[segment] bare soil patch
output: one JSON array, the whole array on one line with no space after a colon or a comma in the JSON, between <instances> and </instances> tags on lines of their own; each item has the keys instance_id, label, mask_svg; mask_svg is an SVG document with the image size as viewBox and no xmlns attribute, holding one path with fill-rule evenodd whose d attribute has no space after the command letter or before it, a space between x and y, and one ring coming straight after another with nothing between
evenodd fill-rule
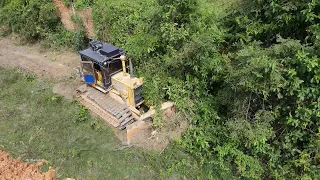
<instances>
[{"instance_id":1,"label":"bare soil patch","mask_svg":"<svg viewBox=\"0 0 320 180\"><path fill-rule=\"evenodd\" d=\"M38 43L31 46L16 45L12 39L14 37L4 38L0 38L0 66L14 68L18 68L41 77L49 78L53 79L58 82L53 88L53 92L65 97L65 98L70 99L75 95L76 89L80 84L80 81L73 78L76 74L75 68L79 63L79 56L75 53L66 52L50 51L43 52L43 50Z\"/></svg>"},{"instance_id":2,"label":"bare soil patch","mask_svg":"<svg viewBox=\"0 0 320 180\"><path fill-rule=\"evenodd\" d=\"M73 22L71 19L72 15L76 14L80 16L85 27L87 34L91 37L95 36L94 35L93 24L92 13L92 9L90 8L79 10L75 10L74 8L65 6L63 2L59 0L53 0L54 4L55 4L57 9L57 13L61 20L61 21L66 28L73 31L77 29L77 27Z\"/></svg>"},{"instance_id":3,"label":"bare soil patch","mask_svg":"<svg viewBox=\"0 0 320 180\"><path fill-rule=\"evenodd\" d=\"M21 46L14 44L10 38L0 38L0 66L9 67L20 68L37 75L62 80L71 77L75 72L74 68L78 63L78 56L73 53L61 52L49 51L45 52L41 52L40 45L37 44L33 46Z\"/></svg>"},{"instance_id":4,"label":"bare soil patch","mask_svg":"<svg viewBox=\"0 0 320 180\"><path fill-rule=\"evenodd\" d=\"M23 180L53 180L54 178L54 170L50 168L48 172L41 172L40 168L43 164L46 161L42 161L38 163L34 164L23 162L19 158L17 159L13 159L10 155L10 154L1 150L0 151L0 180L12 180L16 179Z\"/></svg>"},{"instance_id":5,"label":"bare soil patch","mask_svg":"<svg viewBox=\"0 0 320 180\"><path fill-rule=\"evenodd\" d=\"M70 81L60 82L54 85L52 90L53 92L62 96L66 98L67 99L71 99L75 96L76 92L75 94L77 88L82 85L82 82L78 80L73 80L75 81Z\"/></svg>"},{"instance_id":6,"label":"bare soil patch","mask_svg":"<svg viewBox=\"0 0 320 180\"><path fill-rule=\"evenodd\" d=\"M131 139L131 144L138 147L141 147L148 150L155 150L161 152L165 150L165 149L169 144L171 142L176 139L181 137L182 135L186 130L188 126L188 122L185 117L181 114L177 113L172 116L172 117L163 119L164 123L163 127L162 127L158 129L154 129L150 128L141 130L134 134L132 140Z\"/></svg>"}]
</instances>

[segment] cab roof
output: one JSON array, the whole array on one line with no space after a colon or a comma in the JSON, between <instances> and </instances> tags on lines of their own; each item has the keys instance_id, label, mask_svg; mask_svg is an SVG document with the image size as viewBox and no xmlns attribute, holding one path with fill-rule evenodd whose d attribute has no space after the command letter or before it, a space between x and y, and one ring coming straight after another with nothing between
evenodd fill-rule
<instances>
[{"instance_id":1,"label":"cab roof","mask_svg":"<svg viewBox=\"0 0 320 180\"><path fill-rule=\"evenodd\" d=\"M96 41L92 41L89 43L90 47L84 50L78 52L81 56L82 57L84 56L89 58L91 60L98 64L103 65L104 63L105 62L110 61L114 58L120 57L120 56L124 54L124 50L120 48L114 46L107 43Z\"/></svg>"}]
</instances>

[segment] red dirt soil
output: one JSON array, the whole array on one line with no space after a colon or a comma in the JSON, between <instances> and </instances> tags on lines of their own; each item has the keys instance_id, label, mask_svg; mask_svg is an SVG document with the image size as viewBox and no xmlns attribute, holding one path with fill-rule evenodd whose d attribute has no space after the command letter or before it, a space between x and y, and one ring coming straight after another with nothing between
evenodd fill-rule
<instances>
[{"instance_id":1,"label":"red dirt soil","mask_svg":"<svg viewBox=\"0 0 320 180\"><path fill-rule=\"evenodd\" d=\"M1 150L0 151L0 180L53 180L54 178L54 170L50 167L48 172L41 172L40 167L43 165L44 161L34 164L22 162L19 158L14 160L11 156L10 158L10 153L5 152Z\"/></svg>"}]
</instances>

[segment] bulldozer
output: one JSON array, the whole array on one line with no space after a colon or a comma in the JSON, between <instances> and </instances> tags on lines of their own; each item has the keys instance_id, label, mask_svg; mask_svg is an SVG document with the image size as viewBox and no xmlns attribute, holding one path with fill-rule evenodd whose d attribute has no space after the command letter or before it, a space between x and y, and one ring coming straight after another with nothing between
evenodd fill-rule
<instances>
[{"instance_id":1,"label":"bulldozer","mask_svg":"<svg viewBox=\"0 0 320 180\"><path fill-rule=\"evenodd\" d=\"M141 127L146 125L146 122L151 122L155 113L155 108L146 106L142 88L143 90L144 78L138 78L133 76L133 66L130 58L127 58L124 50L107 43L93 40L94 41L89 42L89 47L78 52L81 58L80 66L78 69L78 73L84 84L77 89L77 97L80 103L114 127L118 128L121 130L127 129L127 133L131 134ZM164 102L160 109L165 110L170 109L174 106L172 102Z\"/></svg>"}]
</instances>

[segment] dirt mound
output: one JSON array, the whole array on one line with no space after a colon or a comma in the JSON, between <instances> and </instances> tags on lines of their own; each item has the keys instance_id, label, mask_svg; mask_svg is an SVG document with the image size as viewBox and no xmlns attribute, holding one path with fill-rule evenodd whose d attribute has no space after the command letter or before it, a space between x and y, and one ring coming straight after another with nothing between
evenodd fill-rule
<instances>
[{"instance_id":1,"label":"dirt mound","mask_svg":"<svg viewBox=\"0 0 320 180\"><path fill-rule=\"evenodd\" d=\"M92 37L93 35L94 37L93 24L92 13L92 9L90 8L85 9L76 11L74 8L65 6L63 2L59 0L53 0L53 3L56 5L57 9L57 13L61 20L61 21L68 30L76 30L77 28L77 26L72 22L71 18L73 14L75 14L79 15L82 19L83 22L86 29L87 34Z\"/></svg>"},{"instance_id":2,"label":"dirt mound","mask_svg":"<svg viewBox=\"0 0 320 180\"><path fill-rule=\"evenodd\" d=\"M41 172L40 167L43 165L44 161L40 162L36 164L27 163L23 162L19 159L13 159L10 155L10 154L1 150L0 151L0 179L3 180L16 180L14 179L21 180L53 180L54 178L54 171L51 167L48 172Z\"/></svg>"},{"instance_id":3,"label":"dirt mound","mask_svg":"<svg viewBox=\"0 0 320 180\"><path fill-rule=\"evenodd\" d=\"M188 126L188 122L184 116L181 113L177 112L177 113L172 116L173 117L167 118L168 117L163 118L164 124L161 128L157 129L148 128L141 130L137 131L133 136L131 142L132 145L143 148L149 150L155 150L161 152L168 146L170 142L181 137L182 135L186 130Z\"/></svg>"}]
</instances>

